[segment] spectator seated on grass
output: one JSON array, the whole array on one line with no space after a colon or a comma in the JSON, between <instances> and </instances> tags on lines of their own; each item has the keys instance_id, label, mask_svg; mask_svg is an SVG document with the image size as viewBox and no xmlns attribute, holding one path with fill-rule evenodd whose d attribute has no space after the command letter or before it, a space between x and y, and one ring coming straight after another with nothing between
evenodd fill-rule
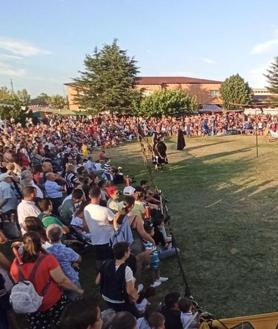
<instances>
[{"instance_id":1,"label":"spectator seated on grass","mask_svg":"<svg viewBox=\"0 0 278 329\"><path fill-rule=\"evenodd\" d=\"M152 273L152 283L151 287L155 288L159 286L164 282L168 281L168 279L169 278L160 276L160 266L159 251L156 246L156 245L149 241L145 240L144 239L144 244L145 250L147 250L151 252L150 257L150 266ZM145 231L151 236L153 237L154 235L154 228L152 223L147 221L146 223L145 221L144 227Z\"/></svg>"},{"instance_id":2,"label":"spectator seated on grass","mask_svg":"<svg viewBox=\"0 0 278 329\"><path fill-rule=\"evenodd\" d=\"M72 194L71 194L65 198L62 204L59 209L59 212L61 219L66 226L70 225L71 220L74 213L84 201L86 201L85 195L82 189L78 188L77 188L73 190Z\"/></svg>"},{"instance_id":3,"label":"spectator seated on grass","mask_svg":"<svg viewBox=\"0 0 278 329\"><path fill-rule=\"evenodd\" d=\"M45 227L43 225L41 221L38 217L34 217L30 216L31 217L26 217L25 222L25 227L26 233L32 232L36 232L40 235L42 247L45 249L47 249L50 245L47 238L46 233Z\"/></svg>"},{"instance_id":4,"label":"spectator seated on grass","mask_svg":"<svg viewBox=\"0 0 278 329\"><path fill-rule=\"evenodd\" d=\"M15 257L10 269L10 274L15 283L19 283L22 274L25 280L28 280L33 283L35 290L41 293L47 286L47 289L43 295L42 303L38 310L32 313L28 312L30 305L15 297L12 303L13 308L16 304L26 308L26 317L32 329L51 329L55 326L59 319L63 309L67 303L66 297L64 297L60 288L72 290L81 295L83 294L83 290L78 287L67 278L63 272L57 260L54 256L49 254L42 248L40 235L35 232L28 232L23 237L23 252L21 258L23 264L19 265L18 259ZM34 271L36 265L36 270Z\"/></svg>"},{"instance_id":5,"label":"spectator seated on grass","mask_svg":"<svg viewBox=\"0 0 278 329\"><path fill-rule=\"evenodd\" d=\"M38 199L42 199L44 196L42 191L40 187L34 182L33 177L33 173L30 171L32 170L25 170L21 172L20 183L22 188L26 187L27 186L32 186L36 188L36 195Z\"/></svg>"},{"instance_id":6,"label":"spectator seated on grass","mask_svg":"<svg viewBox=\"0 0 278 329\"><path fill-rule=\"evenodd\" d=\"M65 170L64 177L66 183L66 187L67 193L68 195L72 193L72 192L80 183L79 179L75 171L75 166L71 163L67 163L66 166Z\"/></svg>"},{"instance_id":7,"label":"spectator seated on grass","mask_svg":"<svg viewBox=\"0 0 278 329\"><path fill-rule=\"evenodd\" d=\"M113 171L113 184L117 185L118 184L123 184L124 182L124 175L122 171L122 167L118 167L118 168L113 167L112 169Z\"/></svg>"},{"instance_id":8,"label":"spectator seated on grass","mask_svg":"<svg viewBox=\"0 0 278 329\"><path fill-rule=\"evenodd\" d=\"M178 303L180 298L180 294L176 292L173 292L166 295L164 301L164 305L162 309L162 314L164 315L165 319L165 329L174 329L172 328L179 329L183 329L183 326L181 320L181 311L180 311Z\"/></svg>"},{"instance_id":9,"label":"spectator seated on grass","mask_svg":"<svg viewBox=\"0 0 278 329\"><path fill-rule=\"evenodd\" d=\"M108 186L106 190L107 194L109 197L107 204L107 207L112 210L112 211L116 213L117 212L122 209L122 204L119 200L119 192L117 188L118 187L112 186Z\"/></svg>"},{"instance_id":10,"label":"spectator seated on grass","mask_svg":"<svg viewBox=\"0 0 278 329\"><path fill-rule=\"evenodd\" d=\"M144 317L138 319L137 322L137 328L140 329L165 329L165 319L163 315L159 312L158 312L151 307L148 307L144 316Z\"/></svg>"},{"instance_id":11,"label":"spectator seated on grass","mask_svg":"<svg viewBox=\"0 0 278 329\"><path fill-rule=\"evenodd\" d=\"M131 313L124 311L122 312L120 312L115 315L112 321L110 329L137 329L137 323L135 318Z\"/></svg>"},{"instance_id":12,"label":"spectator seated on grass","mask_svg":"<svg viewBox=\"0 0 278 329\"><path fill-rule=\"evenodd\" d=\"M36 217L41 213L40 209L36 206L35 202L36 196L36 190L33 186L28 186L23 189L22 194L23 192L23 199L19 204L17 207L18 222L20 226L22 234L26 233L25 232L24 223L26 217Z\"/></svg>"},{"instance_id":13,"label":"spectator seated on grass","mask_svg":"<svg viewBox=\"0 0 278 329\"><path fill-rule=\"evenodd\" d=\"M11 289L12 289L13 285L9 276L10 263L3 253L0 252L0 328L3 329L8 329L10 328L15 329L19 329L19 328L16 323L16 319L10 303L9 301L9 297ZM4 241L0 242L0 244L6 243Z\"/></svg>"},{"instance_id":14,"label":"spectator seated on grass","mask_svg":"<svg viewBox=\"0 0 278 329\"><path fill-rule=\"evenodd\" d=\"M160 194L156 193L151 190L147 180L141 180L140 183L140 185L143 189L145 193L145 198L146 202L150 202L150 203L159 205L160 204L159 195Z\"/></svg>"},{"instance_id":15,"label":"spectator seated on grass","mask_svg":"<svg viewBox=\"0 0 278 329\"><path fill-rule=\"evenodd\" d=\"M59 225L62 229L63 233L66 234L69 232L69 228L60 221L57 217L52 214L53 212L53 205L51 200L46 198L41 200L38 203L39 207L42 212L38 217L40 218L44 227L47 228L51 225L54 224Z\"/></svg>"},{"instance_id":16,"label":"spectator seated on grass","mask_svg":"<svg viewBox=\"0 0 278 329\"><path fill-rule=\"evenodd\" d=\"M72 249L64 245L61 240L63 235L62 229L59 225L53 224L49 225L46 231L47 237L51 246L47 248L47 252L54 255L59 262L62 269L65 274L76 286L80 287L79 273L79 269L81 258L79 254L78 254ZM69 297L70 300L73 300L79 296L79 295L74 292L70 290L69 291L65 290L65 294Z\"/></svg>"},{"instance_id":17,"label":"spectator seated on grass","mask_svg":"<svg viewBox=\"0 0 278 329\"><path fill-rule=\"evenodd\" d=\"M3 173L1 174L0 175L0 211L3 215L3 217L8 218L9 218L10 214L16 212L17 204L18 206L18 201L17 196L13 187L13 185L12 176L7 173Z\"/></svg>"},{"instance_id":18,"label":"spectator seated on grass","mask_svg":"<svg viewBox=\"0 0 278 329\"><path fill-rule=\"evenodd\" d=\"M155 296L155 288L151 287L146 288L145 289L143 285L139 285L138 288L139 297L137 301L136 302L136 307L140 314L140 315L144 315L147 309L149 309L151 305L150 301L147 299L153 296ZM142 289L142 290L140 289L141 287Z\"/></svg>"},{"instance_id":19,"label":"spectator seated on grass","mask_svg":"<svg viewBox=\"0 0 278 329\"><path fill-rule=\"evenodd\" d=\"M106 189L109 185L109 182L106 181L102 179L102 180L99 181L98 184L97 184L100 189L101 194L100 197L100 205L105 207L107 206L108 196L106 190Z\"/></svg>"},{"instance_id":20,"label":"spectator seated on grass","mask_svg":"<svg viewBox=\"0 0 278 329\"><path fill-rule=\"evenodd\" d=\"M84 212L84 208L85 208L87 204L85 203L79 207L75 212L72 217L71 223L70 224L70 228L76 232L82 235L86 240L90 240L90 234L87 225L85 221Z\"/></svg>"},{"instance_id":21,"label":"spectator seated on grass","mask_svg":"<svg viewBox=\"0 0 278 329\"><path fill-rule=\"evenodd\" d=\"M101 315L101 311L96 300L92 298L84 298L86 299L77 300L66 306L62 314L60 324L60 329L103 329L103 323Z\"/></svg>"},{"instance_id":22,"label":"spectator seated on grass","mask_svg":"<svg viewBox=\"0 0 278 329\"><path fill-rule=\"evenodd\" d=\"M193 314L192 311L192 306L193 308L192 301L188 298L180 298L178 303L180 311L181 311L181 321L184 329L197 329L199 326L199 318L198 313Z\"/></svg>"},{"instance_id":23,"label":"spectator seated on grass","mask_svg":"<svg viewBox=\"0 0 278 329\"><path fill-rule=\"evenodd\" d=\"M52 172L48 172L45 176L46 180L44 185L46 193L46 196L50 198L53 204L53 210L54 214L58 214L58 209L62 203L64 198L63 197L63 192L65 192L65 187L60 185L56 182L57 178L56 174Z\"/></svg>"}]
</instances>

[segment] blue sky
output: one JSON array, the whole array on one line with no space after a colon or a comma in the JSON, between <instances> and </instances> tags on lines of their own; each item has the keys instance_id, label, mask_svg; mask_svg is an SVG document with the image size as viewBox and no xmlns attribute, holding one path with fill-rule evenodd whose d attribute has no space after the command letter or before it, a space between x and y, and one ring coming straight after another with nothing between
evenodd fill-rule
<instances>
[{"instance_id":1,"label":"blue sky","mask_svg":"<svg viewBox=\"0 0 278 329\"><path fill-rule=\"evenodd\" d=\"M30 0L11 0L1 3L0 20L0 86L9 86L12 78L15 90L25 88L34 96L44 92L51 94L65 94L63 83L78 75L78 70L82 70L84 55L92 52L95 46L101 47L105 43L110 43L117 37L120 47L127 50L129 55L135 57L140 68L140 75L161 75L188 76L222 80L234 73L240 73L252 86L264 87L266 83L263 74L274 56L278 56L278 0L272 0L213 0L209 1L201 0L52 0L45 1Z\"/></svg>"}]
</instances>

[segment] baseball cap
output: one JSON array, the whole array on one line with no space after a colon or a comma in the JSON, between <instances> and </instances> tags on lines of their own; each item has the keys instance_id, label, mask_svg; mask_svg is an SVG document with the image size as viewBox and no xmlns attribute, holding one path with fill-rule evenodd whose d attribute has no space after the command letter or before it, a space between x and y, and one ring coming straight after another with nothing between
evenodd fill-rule
<instances>
[{"instance_id":1,"label":"baseball cap","mask_svg":"<svg viewBox=\"0 0 278 329\"><path fill-rule=\"evenodd\" d=\"M131 186L126 186L123 191L123 194L126 195L133 195L135 191L135 188Z\"/></svg>"}]
</instances>

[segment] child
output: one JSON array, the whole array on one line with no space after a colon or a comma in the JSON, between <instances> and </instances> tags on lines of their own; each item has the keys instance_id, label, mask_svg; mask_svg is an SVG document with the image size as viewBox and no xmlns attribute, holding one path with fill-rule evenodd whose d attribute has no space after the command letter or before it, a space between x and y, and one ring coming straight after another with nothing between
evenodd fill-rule
<instances>
[{"instance_id":1,"label":"child","mask_svg":"<svg viewBox=\"0 0 278 329\"><path fill-rule=\"evenodd\" d=\"M143 315L145 312L147 307L151 304L148 299L150 297L154 296L155 294L155 290L153 287L149 287L146 289L143 288L140 292L138 288L139 296L139 297L137 301L136 302L136 307L139 313Z\"/></svg>"},{"instance_id":2,"label":"child","mask_svg":"<svg viewBox=\"0 0 278 329\"><path fill-rule=\"evenodd\" d=\"M80 207L80 208L76 210L72 217L71 223L70 224L73 229L78 233L82 235L84 239L90 239L90 234L86 232L88 229L84 219L84 207Z\"/></svg>"},{"instance_id":3,"label":"child","mask_svg":"<svg viewBox=\"0 0 278 329\"><path fill-rule=\"evenodd\" d=\"M198 313L193 314L192 311L192 301L188 298L180 298L178 303L180 311L181 311L181 321L184 329L194 329L198 328L199 324L198 317Z\"/></svg>"},{"instance_id":4,"label":"child","mask_svg":"<svg viewBox=\"0 0 278 329\"><path fill-rule=\"evenodd\" d=\"M152 271L152 276L153 282L151 286L151 287L155 288L161 285L161 283L165 282L169 279L166 277L161 277L160 274L160 265L159 252L157 248L152 242L148 241L144 241L144 244L145 250L152 250L151 254L150 267ZM147 233L152 236L154 235L154 228L152 223L148 221L147 220L144 224L144 228Z\"/></svg>"}]
</instances>

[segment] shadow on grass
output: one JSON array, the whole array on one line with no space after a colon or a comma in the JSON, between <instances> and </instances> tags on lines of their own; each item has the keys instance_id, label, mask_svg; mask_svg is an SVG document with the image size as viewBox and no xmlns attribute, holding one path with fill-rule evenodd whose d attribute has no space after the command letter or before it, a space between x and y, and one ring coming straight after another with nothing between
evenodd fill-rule
<instances>
[{"instance_id":1,"label":"shadow on grass","mask_svg":"<svg viewBox=\"0 0 278 329\"><path fill-rule=\"evenodd\" d=\"M253 159L253 154L247 144L229 137L218 141L210 140L189 140L194 145L182 152L175 151L173 142L169 147L169 153L175 161L162 171L155 174L155 182L163 191L167 197L171 218L171 225L181 250L181 256L184 267L193 295L203 308L221 317L260 313L275 311L278 307L278 289L276 281L278 258L277 254L278 244L276 234L278 230L277 213L278 207L276 206L278 173L272 177L273 170L276 166L277 157L269 145L265 146L267 161ZM107 154L112 157L113 164L122 166L125 173L136 177L137 183L148 175L137 142L114 149L108 150ZM167 292L176 291L184 292L184 288L176 259L162 261L161 268L162 275L169 276L169 281L157 289L156 301L161 301ZM95 254L91 252L83 256L80 274L82 285L88 293L100 294L94 283L95 277Z\"/></svg>"},{"instance_id":2,"label":"shadow on grass","mask_svg":"<svg viewBox=\"0 0 278 329\"><path fill-rule=\"evenodd\" d=\"M278 242L276 235L278 228L278 223L275 219L276 209L272 199L277 192L277 183L263 178L255 178L255 160L248 158L228 159L232 155L248 152L251 148L242 148L237 150L212 154L201 157L196 157L189 153L189 159L181 161L172 165L157 178L158 185L162 187L169 201L169 206L172 217L172 226L182 253L182 259L193 294L200 303L205 308L221 317L252 314L275 311L278 307L278 288L276 282L276 278L278 258L277 254ZM171 260L168 272L170 278L175 271L175 280L177 280L175 261ZM179 278L177 282L169 283L171 290L183 287Z\"/></svg>"},{"instance_id":3,"label":"shadow on grass","mask_svg":"<svg viewBox=\"0 0 278 329\"><path fill-rule=\"evenodd\" d=\"M223 144L232 143L232 141L227 140L225 141L221 141L213 143L208 143L200 145L190 147L186 148L186 151L189 152L206 147L218 145ZM206 141L207 143L207 140L203 140Z\"/></svg>"}]
</instances>

